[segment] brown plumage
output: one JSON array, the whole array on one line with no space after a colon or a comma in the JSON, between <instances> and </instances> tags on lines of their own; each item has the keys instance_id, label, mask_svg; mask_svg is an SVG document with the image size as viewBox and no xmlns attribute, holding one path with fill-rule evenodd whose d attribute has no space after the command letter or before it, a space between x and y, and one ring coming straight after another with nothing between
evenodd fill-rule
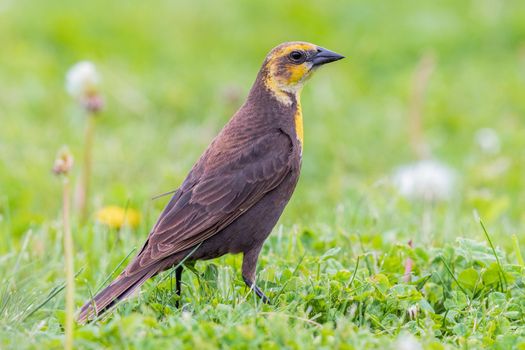
<instances>
[{"instance_id":1,"label":"brown plumage","mask_svg":"<svg viewBox=\"0 0 525 350\"><path fill-rule=\"evenodd\" d=\"M312 44L301 42L283 43L272 50L266 58L246 101L225 126L193 167L179 189L175 192L150 233L143 247L134 259L112 283L83 306L78 317L79 322L84 322L103 313L137 289L149 278L186 260L212 259L228 253L243 253L242 275L246 284L251 288L267 303L268 299L255 284L255 273L258 256L265 240L276 223L294 191L300 173L302 149L302 118L299 94L304 82L316 68L323 64L341 59L342 56ZM176 290L180 293L181 266L176 271Z\"/></svg>"}]
</instances>

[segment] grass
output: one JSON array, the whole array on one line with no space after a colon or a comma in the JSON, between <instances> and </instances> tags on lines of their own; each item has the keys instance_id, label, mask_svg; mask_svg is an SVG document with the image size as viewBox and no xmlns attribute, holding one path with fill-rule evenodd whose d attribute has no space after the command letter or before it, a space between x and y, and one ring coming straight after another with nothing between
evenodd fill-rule
<instances>
[{"instance_id":1,"label":"grass","mask_svg":"<svg viewBox=\"0 0 525 350\"><path fill-rule=\"evenodd\" d=\"M75 303L77 307L110 278L141 243L168 198L150 199L178 186L197 157L244 98L265 53L279 42L298 39L314 42L350 57L317 73L304 90L305 144L302 176L295 195L261 253L257 280L275 303L263 306L243 285L238 255L196 264L195 271L185 270L181 309L176 309L169 272L145 284L139 297L121 305L108 319L74 329L76 348L258 348L336 348L479 349L522 349L525 345L524 269L521 246L525 240L525 167L525 39L524 4L520 0L464 2L448 0L415 3L407 0L387 3L365 1L324 3L318 1L214 2L194 1L190 4L114 2L73 3L55 0L44 3L21 1L0 3L0 77L0 310L0 348L60 348L64 340L64 267L60 221L60 184L49 171L56 151L65 143L80 160L85 118L64 91L64 72L78 60L89 59L97 64L103 78L106 109L98 118L93 155L92 212L106 204L137 209L143 216L138 228L110 229L90 218L84 225L73 220L76 275ZM410 201L399 195L389 178L396 168L417 158L408 141L411 86L419 61L430 54L435 64L422 109L424 136L434 157L454 168L459 180L451 200L432 204ZM475 142L476 131L487 127L496 131L502 148L494 154L483 152ZM410 282L404 282L404 263L410 257L414 267ZM77 166L71 179L78 181L81 168ZM485 226L471 213L476 209Z\"/></svg>"}]
</instances>

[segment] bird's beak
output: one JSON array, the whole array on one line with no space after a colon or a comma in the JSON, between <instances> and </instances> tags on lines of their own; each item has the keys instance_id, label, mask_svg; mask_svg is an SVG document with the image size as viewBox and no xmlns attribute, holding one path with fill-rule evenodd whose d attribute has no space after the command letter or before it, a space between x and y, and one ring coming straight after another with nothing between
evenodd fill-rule
<instances>
[{"instance_id":1,"label":"bird's beak","mask_svg":"<svg viewBox=\"0 0 525 350\"><path fill-rule=\"evenodd\" d=\"M312 62L314 67L324 65L324 64L332 62L337 61L344 58L344 56L323 48L319 46L316 55L312 57Z\"/></svg>"}]
</instances>

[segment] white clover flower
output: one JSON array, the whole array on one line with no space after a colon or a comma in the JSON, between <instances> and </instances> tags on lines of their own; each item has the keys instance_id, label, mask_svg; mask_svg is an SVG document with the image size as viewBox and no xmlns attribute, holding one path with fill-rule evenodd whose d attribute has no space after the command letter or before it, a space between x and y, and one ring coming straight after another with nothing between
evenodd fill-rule
<instances>
[{"instance_id":1,"label":"white clover flower","mask_svg":"<svg viewBox=\"0 0 525 350\"><path fill-rule=\"evenodd\" d=\"M88 61L82 61L75 64L66 74L66 90L71 96L81 103L81 105L89 111L93 112L97 112L103 107L103 101L99 93L100 83L100 76L94 64Z\"/></svg>"},{"instance_id":2,"label":"white clover flower","mask_svg":"<svg viewBox=\"0 0 525 350\"><path fill-rule=\"evenodd\" d=\"M484 152L488 154L498 154L501 148L501 144L499 136L495 130L490 128L483 128L478 130L475 134L475 140L480 149Z\"/></svg>"},{"instance_id":3,"label":"white clover flower","mask_svg":"<svg viewBox=\"0 0 525 350\"><path fill-rule=\"evenodd\" d=\"M455 174L453 170L447 166L437 161L431 160L424 160L398 168L394 174L393 179L394 184L400 194L411 200L435 201L446 200L450 198L453 192L455 181Z\"/></svg>"},{"instance_id":4,"label":"white clover flower","mask_svg":"<svg viewBox=\"0 0 525 350\"><path fill-rule=\"evenodd\" d=\"M419 308L417 304L414 304L407 308L407 313L410 319L413 320L417 318L419 313Z\"/></svg>"},{"instance_id":5,"label":"white clover flower","mask_svg":"<svg viewBox=\"0 0 525 350\"><path fill-rule=\"evenodd\" d=\"M191 313L187 311L183 311L181 315L181 319L187 324L192 320L192 315Z\"/></svg>"},{"instance_id":6,"label":"white clover flower","mask_svg":"<svg viewBox=\"0 0 525 350\"><path fill-rule=\"evenodd\" d=\"M420 342L413 336L409 334L402 334L404 335L400 335L396 341L396 344L394 348L398 350L423 350L423 348Z\"/></svg>"}]
</instances>

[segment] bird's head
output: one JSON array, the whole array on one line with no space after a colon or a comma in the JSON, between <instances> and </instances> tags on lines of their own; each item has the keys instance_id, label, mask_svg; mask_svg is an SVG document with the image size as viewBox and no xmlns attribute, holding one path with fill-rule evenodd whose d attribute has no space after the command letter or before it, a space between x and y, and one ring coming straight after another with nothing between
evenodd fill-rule
<instances>
[{"instance_id":1,"label":"bird's head","mask_svg":"<svg viewBox=\"0 0 525 350\"><path fill-rule=\"evenodd\" d=\"M276 97L284 102L289 100L288 94L297 94L301 89L305 81L311 76L312 72L322 65L342 59L344 56L307 42L286 42L274 48L267 56L263 64L262 70L264 73L264 82L266 86Z\"/></svg>"}]
</instances>

